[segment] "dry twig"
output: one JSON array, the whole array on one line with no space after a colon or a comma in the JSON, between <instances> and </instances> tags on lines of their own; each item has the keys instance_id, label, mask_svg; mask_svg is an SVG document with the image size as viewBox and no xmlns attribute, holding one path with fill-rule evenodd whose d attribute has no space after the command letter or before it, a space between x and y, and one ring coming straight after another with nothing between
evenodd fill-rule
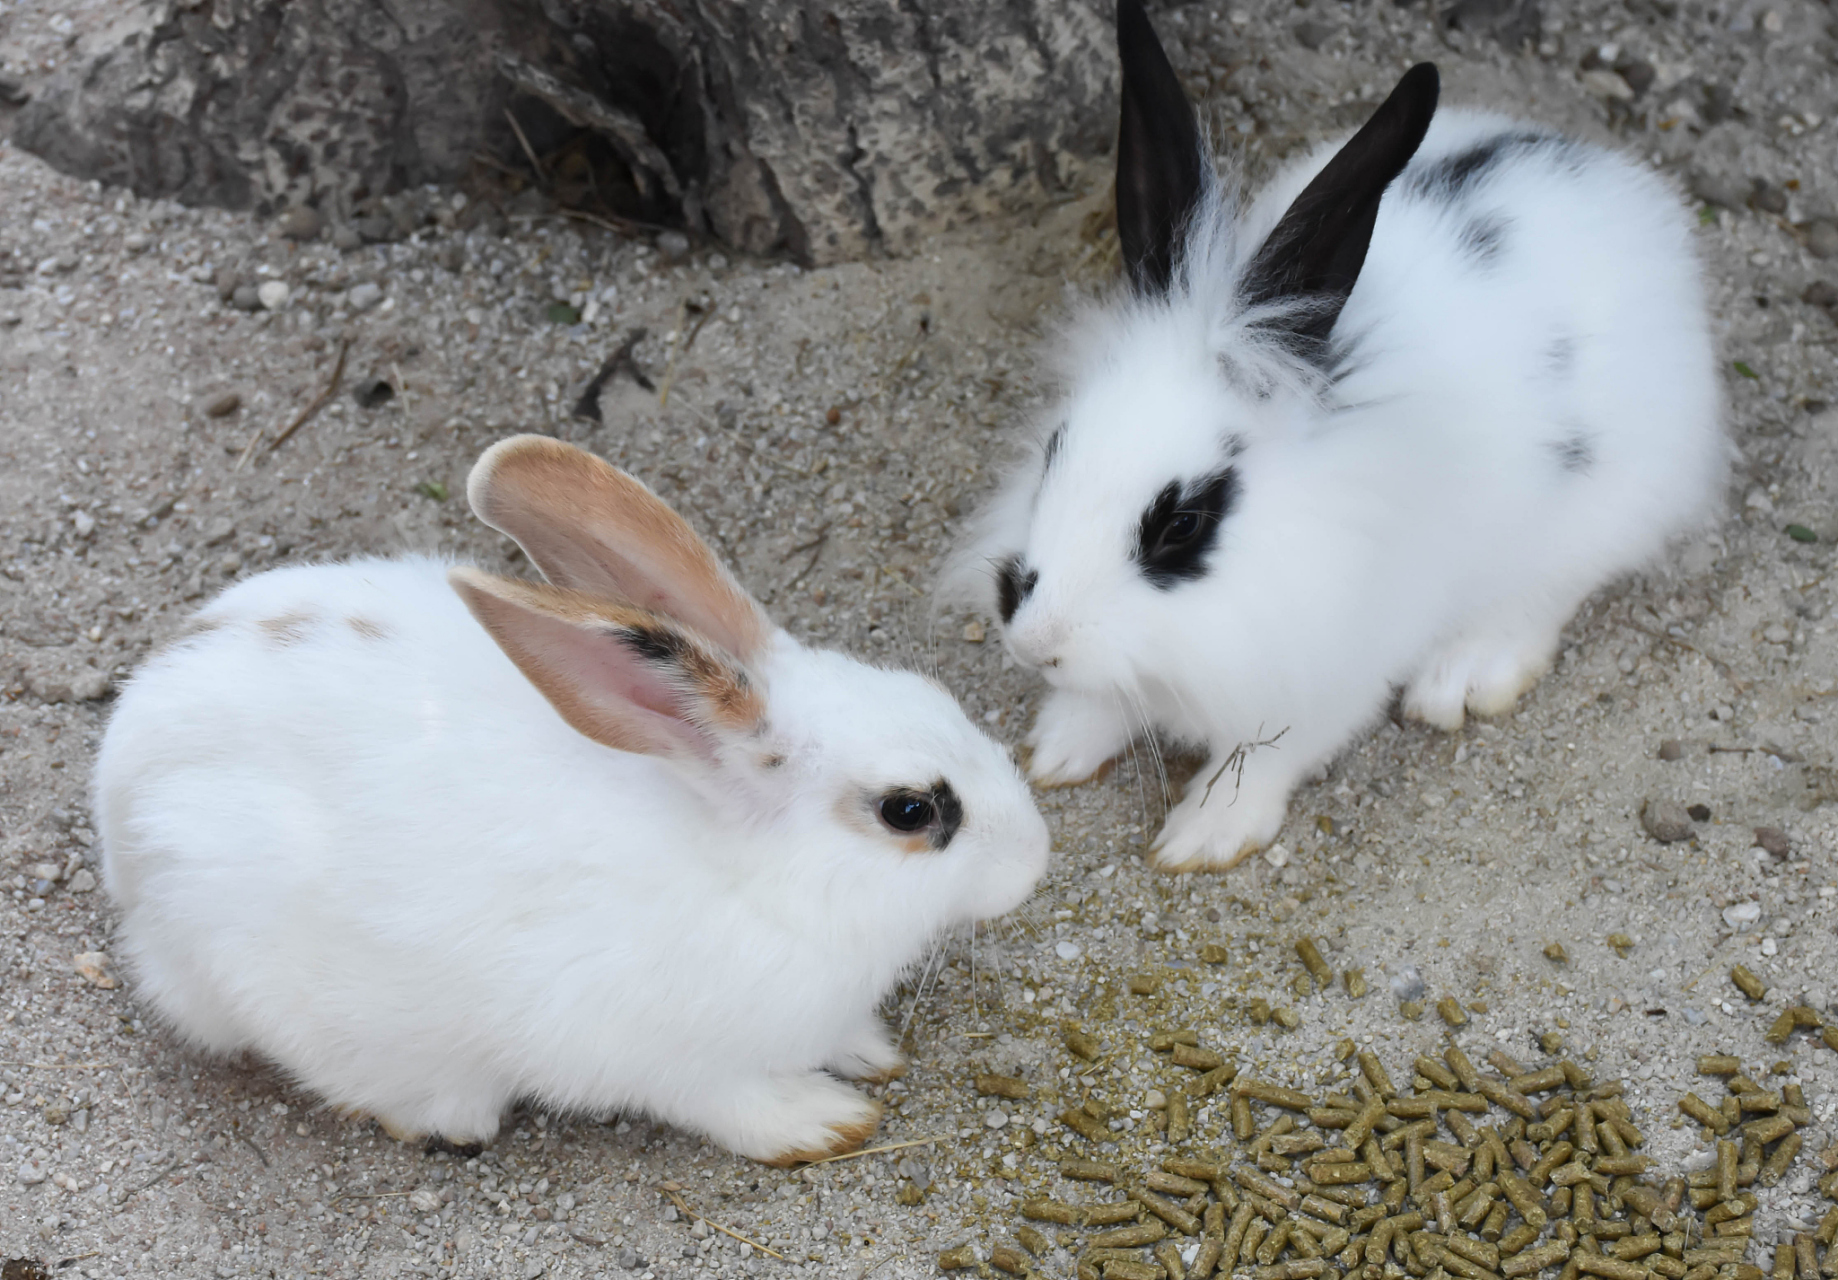
<instances>
[{"instance_id":1,"label":"dry twig","mask_svg":"<svg viewBox=\"0 0 1838 1280\"><path fill-rule=\"evenodd\" d=\"M658 1190L669 1199L681 1214L703 1222L713 1229L749 1245L756 1250L784 1261L788 1260L784 1255L704 1216L691 1209L678 1192L665 1185L659 1185Z\"/></svg>"}]
</instances>

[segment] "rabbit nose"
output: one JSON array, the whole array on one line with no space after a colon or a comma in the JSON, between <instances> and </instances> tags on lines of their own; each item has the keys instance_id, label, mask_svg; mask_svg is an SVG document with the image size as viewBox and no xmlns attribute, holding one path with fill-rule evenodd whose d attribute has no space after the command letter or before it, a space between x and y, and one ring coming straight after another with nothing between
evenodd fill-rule
<instances>
[{"instance_id":1,"label":"rabbit nose","mask_svg":"<svg viewBox=\"0 0 1838 1280\"><path fill-rule=\"evenodd\" d=\"M1017 658L1032 666L1043 668L1058 667L1061 661L1059 650L1064 640L1065 627L1055 622L1029 618L1017 627L1011 627L1008 633L1010 645Z\"/></svg>"}]
</instances>

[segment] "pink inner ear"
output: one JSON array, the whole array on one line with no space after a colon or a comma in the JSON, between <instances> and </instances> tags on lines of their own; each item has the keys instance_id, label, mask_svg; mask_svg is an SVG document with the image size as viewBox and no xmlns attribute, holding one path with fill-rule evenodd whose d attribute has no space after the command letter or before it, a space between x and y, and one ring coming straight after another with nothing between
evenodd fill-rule
<instances>
[{"instance_id":1,"label":"pink inner ear","mask_svg":"<svg viewBox=\"0 0 1838 1280\"><path fill-rule=\"evenodd\" d=\"M685 716L692 697L671 682L668 668L642 656L611 627L582 627L546 618L539 618L540 636L532 635L531 658L549 669L552 683L536 679L537 685L573 724L560 699L574 697L594 710L594 721L615 731L583 733L617 749L675 757L687 755L712 760L716 748L711 738Z\"/></svg>"}]
</instances>

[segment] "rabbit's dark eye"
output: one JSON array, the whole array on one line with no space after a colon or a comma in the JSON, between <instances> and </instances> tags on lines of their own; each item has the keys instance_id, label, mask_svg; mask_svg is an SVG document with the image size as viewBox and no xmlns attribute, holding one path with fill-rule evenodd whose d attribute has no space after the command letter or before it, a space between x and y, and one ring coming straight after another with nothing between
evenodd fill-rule
<instances>
[{"instance_id":1,"label":"rabbit's dark eye","mask_svg":"<svg viewBox=\"0 0 1838 1280\"><path fill-rule=\"evenodd\" d=\"M890 830L905 835L925 832L932 850L942 850L948 846L961 825L964 817L963 805L947 781L939 778L928 789L900 788L885 792L874 804L880 819Z\"/></svg>"},{"instance_id":2,"label":"rabbit's dark eye","mask_svg":"<svg viewBox=\"0 0 1838 1280\"><path fill-rule=\"evenodd\" d=\"M1235 504L1238 493L1237 468L1228 465L1216 473L1185 483L1171 482L1158 493L1139 519L1135 557L1148 580L1163 591L1205 575L1208 557L1217 539L1217 531Z\"/></svg>"},{"instance_id":3,"label":"rabbit's dark eye","mask_svg":"<svg viewBox=\"0 0 1838 1280\"><path fill-rule=\"evenodd\" d=\"M898 792L881 799L880 810L881 819L893 830L903 833L912 833L923 829L932 823L937 812L931 798L910 792Z\"/></svg>"}]
</instances>

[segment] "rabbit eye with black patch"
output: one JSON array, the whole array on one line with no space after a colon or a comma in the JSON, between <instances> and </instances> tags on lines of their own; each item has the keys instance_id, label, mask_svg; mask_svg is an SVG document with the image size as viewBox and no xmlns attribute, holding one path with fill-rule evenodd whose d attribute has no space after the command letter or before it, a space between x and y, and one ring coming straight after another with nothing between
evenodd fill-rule
<instances>
[{"instance_id":1,"label":"rabbit eye with black patch","mask_svg":"<svg viewBox=\"0 0 1838 1280\"><path fill-rule=\"evenodd\" d=\"M1235 504L1239 489L1236 468L1228 466L1217 472L1188 483L1169 482L1144 511L1139 523L1135 558L1152 584L1164 590L1205 575L1208 555L1216 541L1218 528Z\"/></svg>"},{"instance_id":2,"label":"rabbit eye with black patch","mask_svg":"<svg viewBox=\"0 0 1838 1280\"><path fill-rule=\"evenodd\" d=\"M892 831L904 835L926 833L932 850L943 850L962 824L963 810L961 802L948 782L941 779L924 789L901 787L885 792L875 804L875 810L882 823Z\"/></svg>"}]
</instances>

